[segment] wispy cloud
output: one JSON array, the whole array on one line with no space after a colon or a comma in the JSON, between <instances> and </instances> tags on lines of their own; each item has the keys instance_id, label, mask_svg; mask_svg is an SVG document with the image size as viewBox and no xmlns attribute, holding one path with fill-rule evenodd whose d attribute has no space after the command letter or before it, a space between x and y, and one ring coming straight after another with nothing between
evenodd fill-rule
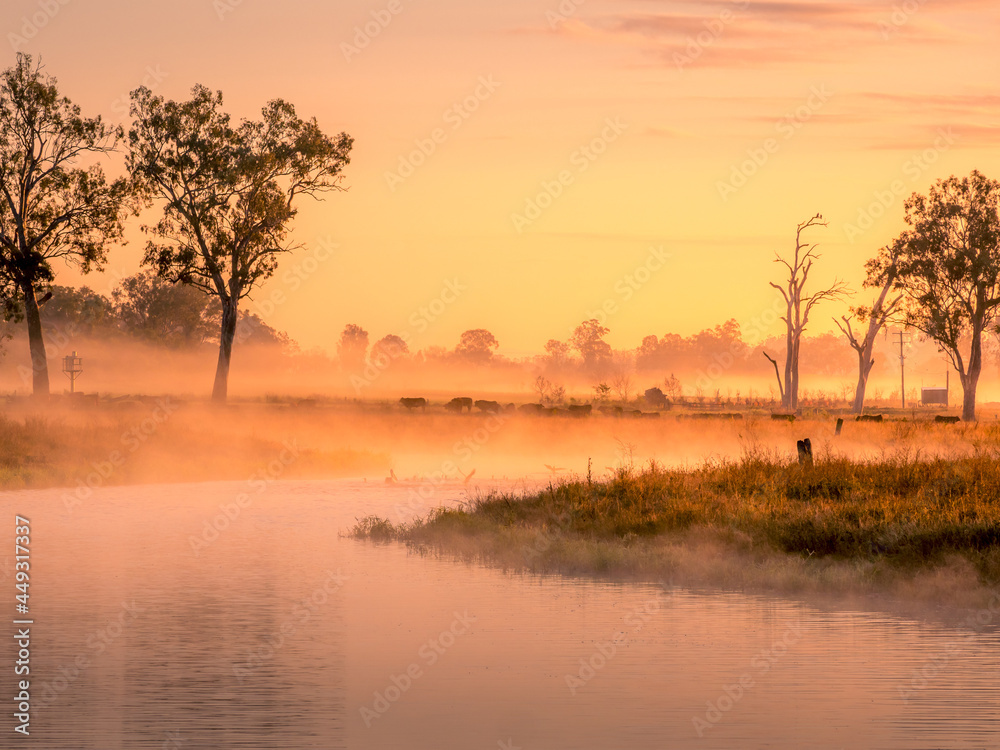
<instances>
[{"instance_id":1,"label":"wispy cloud","mask_svg":"<svg viewBox=\"0 0 1000 750\"><path fill-rule=\"evenodd\" d=\"M833 62L856 57L862 49L884 45L890 37L894 44L938 45L966 41L971 31L948 21L972 10L993 10L995 0L952 0L946 4L919 4L913 12L900 17L898 7L881 0L843 3L799 1L665 2L656 0L657 11L647 10L654 2L632 2L630 9L601 12L598 6L553 28L540 28L535 31L583 41L628 46L642 53L655 64L676 65L679 57L692 53L692 45L705 53L697 55L699 68L737 68L771 66L804 62Z\"/></svg>"}]
</instances>

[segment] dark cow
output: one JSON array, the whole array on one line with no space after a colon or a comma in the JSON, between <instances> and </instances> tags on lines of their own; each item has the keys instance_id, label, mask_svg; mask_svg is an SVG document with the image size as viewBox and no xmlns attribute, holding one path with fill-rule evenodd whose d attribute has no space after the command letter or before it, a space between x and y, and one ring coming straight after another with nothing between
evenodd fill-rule
<instances>
[{"instance_id":1,"label":"dark cow","mask_svg":"<svg viewBox=\"0 0 1000 750\"><path fill-rule=\"evenodd\" d=\"M861 422L870 422L879 423L883 422L883 415L879 414L880 415L860 415L856 417L856 421Z\"/></svg>"},{"instance_id":2,"label":"dark cow","mask_svg":"<svg viewBox=\"0 0 1000 750\"><path fill-rule=\"evenodd\" d=\"M623 415L623 408L620 406L606 406L598 408L600 412L608 416L613 416L617 417Z\"/></svg>"},{"instance_id":3,"label":"dark cow","mask_svg":"<svg viewBox=\"0 0 1000 750\"><path fill-rule=\"evenodd\" d=\"M473 399L464 397L456 397L446 404L444 408L449 411L456 413L461 413L465 408L471 413L473 406Z\"/></svg>"},{"instance_id":4,"label":"dark cow","mask_svg":"<svg viewBox=\"0 0 1000 750\"><path fill-rule=\"evenodd\" d=\"M935 423L952 424L957 424L961 421L959 416L954 416L936 415L934 419Z\"/></svg>"},{"instance_id":5,"label":"dark cow","mask_svg":"<svg viewBox=\"0 0 1000 750\"><path fill-rule=\"evenodd\" d=\"M647 413L641 413L639 416L644 419L657 419L661 418L661 414L658 412L651 412Z\"/></svg>"},{"instance_id":6,"label":"dark cow","mask_svg":"<svg viewBox=\"0 0 1000 750\"><path fill-rule=\"evenodd\" d=\"M525 414L541 414L545 408L542 404L531 403L521 405L518 409L519 412Z\"/></svg>"},{"instance_id":7,"label":"dark cow","mask_svg":"<svg viewBox=\"0 0 1000 750\"><path fill-rule=\"evenodd\" d=\"M409 410L416 408L426 409L427 401L425 398L408 398L404 397L400 399L399 403Z\"/></svg>"},{"instance_id":8,"label":"dark cow","mask_svg":"<svg viewBox=\"0 0 1000 750\"><path fill-rule=\"evenodd\" d=\"M503 408L504 413L513 413L516 409L516 405L513 403L507 403Z\"/></svg>"},{"instance_id":9,"label":"dark cow","mask_svg":"<svg viewBox=\"0 0 1000 750\"><path fill-rule=\"evenodd\" d=\"M777 414L771 413L771 419L775 421L781 421L794 422L797 416L793 414Z\"/></svg>"},{"instance_id":10,"label":"dark cow","mask_svg":"<svg viewBox=\"0 0 1000 750\"><path fill-rule=\"evenodd\" d=\"M589 403L585 405L569 405L568 409L571 416L582 417L590 416L593 408Z\"/></svg>"},{"instance_id":11,"label":"dark cow","mask_svg":"<svg viewBox=\"0 0 1000 750\"><path fill-rule=\"evenodd\" d=\"M471 414L473 407L473 399L465 397L456 397L446 404L445 408L456 413L460 413L466 408Z\"/></svg>"},{"instance_id":12,"label":"dark cow","mask_svg":"<svg viewBox=\"0 0 1000 750\"><path fill-rule=\"evenodd\" d=\"M501 410L501 406L497 401L478 400L474 402L475 407L486 413L499 413Z\"/></svg>"}]
</instances>

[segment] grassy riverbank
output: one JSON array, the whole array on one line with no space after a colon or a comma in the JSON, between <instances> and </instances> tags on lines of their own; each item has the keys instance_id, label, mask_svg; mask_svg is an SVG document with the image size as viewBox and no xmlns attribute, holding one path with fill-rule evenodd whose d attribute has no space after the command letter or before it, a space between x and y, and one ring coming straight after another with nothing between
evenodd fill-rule
<instances>
[{"instance_id":1,"label":"grassy riverbank","mask_svg":"<svg viewBox=\"0 0 1000 750\"><path fill-rule=\"evenodd\" d=\"M653 463L643 470L622 469L606 482L569 481L529 495L488 494L459 510L440 510L413 524L396 526L381 518L362 519L353 535L378 540L401 540L425 550L432 549L519 570L649 578L726 587L866 591L891 585L909 587L927 595L957 586L984 590L1000 584L1000 464L993 455L923 461L905 456L862 462L828 456L809 469L760 451L736 461L710 463L693 470L667 470Z\"/></svg>"}]
</instances>

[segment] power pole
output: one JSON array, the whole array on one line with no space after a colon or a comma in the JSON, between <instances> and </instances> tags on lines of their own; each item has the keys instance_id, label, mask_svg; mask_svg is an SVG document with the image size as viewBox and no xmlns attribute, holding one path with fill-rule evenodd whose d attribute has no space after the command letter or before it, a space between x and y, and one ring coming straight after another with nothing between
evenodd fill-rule
<instances>
[{"instance_id":1,"label":"power pole","mask_svg":"<svg viewBox=\"0 0 1000 750\"><path fill-rule=\"evenodd\" d=\"M902 408L905 409L905 366L904 343L909 343L904 341L904 333L901 331L893 335L898 336L898 343L900 351L899 356L901 368L901 396Z\"/></svg>"}]
</instances>

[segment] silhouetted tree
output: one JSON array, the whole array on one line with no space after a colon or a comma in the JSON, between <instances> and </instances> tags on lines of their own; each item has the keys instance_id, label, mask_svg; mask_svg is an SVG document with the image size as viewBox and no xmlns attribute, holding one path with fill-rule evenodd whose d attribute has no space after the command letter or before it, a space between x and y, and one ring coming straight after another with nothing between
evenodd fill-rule
<instances>
[{"instance_id":1,"label":"silhouetted tree","mask_svg":"<svg viewBox=\"0 0 1000 750\"><path fill-rule=\"evenodd\" d=\"M613 376L611 386L618 397L620 402L624 406L630 402L633 385L630 374L624 369L619 369Z\"/></svg>"},{"instance_id":2,"label":"silhouetted tree","mask_svg":"<svg viewBox=\"0 0 1000 750\"><path fill-rule=\"evenodd\" d=\"M771 286L781 294L786 304L786 315L781 318L786 324L786 348L782 407L798 410L799 368L799 356L801 339L813 309L819 302L838 298L847 293L847 285L837 280L831 286L807 295L805 288L814 263L820 256L815 252L816 244L807 245L801 241L804 230L817 226L828 226L821 215L817 215L797 226L794 255L789 261L776 254L776 261L788 270L788 279L781 285L772 282ZM782 384L779 376L779 389Z\"/></svg>"},{"instance_id":3,"label":"silhouetted tree","mask_svg":"<svg viewBox=\"0 0 1000 750\"><path fill-rule=\"evenodd\" d=\"M34 63L29 55L18 54L16 64L0 74L0 285L5 286L4 309L7 315L26 318L31 358L34 396L43 398L49 395L49 379L38 297L39 290L54 280L52 261L57 259L78 265L85 273L102 266L106 258L106 243L121 239L129 187L124 178L109 183L100 164L94 163L95 158L115 151L123 133L102 123L101 118L84 118L79 107L58 92L56 79L44 73L40 63Z\"/></svg>"},{"instance_id":4,"label":"silhouetted tree","mask_svg":"<svg viewBox=\"0 0 1000 750\"><path fill-rule=\"evenodd\" d=\"M456 355L470 362L478 364L486 364L492 359L495 349L500 345L492 333L484 329L472 329L462 333L458 344L455 350Z\"/></svg>"},{"instance_id":5,"label":"silhouetted tree","mask_svg":"<svg viewBox=\"0 0 1000 750\"><path fill-rule=\"evenodd\" d=\"M348 371L355 372L362 370L366 362L369 342L369 333L356 324L347 324L341 334L337 347L337 354L343 368Z\"/></svg>"},{"instance_id":6,"label":"silhouetted tree","mask_svg":"<svg viewBox=\"0 0 1000 750\"><path fill-rule=\"evenodd\" d=\"M870 307L858 307L852 309L852 316L842 316L840 320L833 319L858 355L859 361L859 374L852 409L855 414L863 413L867 384L874 362L873 353L876 337L899 307L904 295L900 294L890 297L889 293L895 282L899 252L898 243L891 247L883 249L883 254L867 264L869 278L865 283L865 287L881 286L880 292ZM864 337L859 339L852 327L852 317L862 324L867 322L868 326Z\"/></svg>"},{"instance_id":7,"label":"silhouetted tree","mask_svg":"<svg viewBox=\"0 0 1000 750\"><path fill-rule=\"evenodd\" d=\"M975 421L976 393L983 362L982 333L996 323L1000 294L1000 220L998 216L999 182L990 179L977 170L968 177L939 180L925 196L916 193L905 202L906 222L909 226L891 247L898 251L897 268L893 289L904 293L904 323L920 331L937 344L959 374L963 389L963 420ZM885 248L869 266L869 282L878 284L890 259Z\"/></svg>"},{"instance_id":8,"label":"silhouetted tree","mask_svg":"<svg viewBox=\"0 0 1000 750\"><path fill-rule=\"evenodd\" d=\"M607 328L601 325L597 319L591 319L579 325L574 331L570 340L570 345L579 352L583 360L583 365L587 370L594 371L600 370L610 362L612 351L610 345L602 339L611 331Z\"/></svg>"},{"instance_id":9,"label":"silhouetted tree","mask_svg":"<svg viewBox=\"0 0 1000 750\"><path fill-rule=\"evenodd\" d=\"M115 315L124 330L132 335L169 346L187 346L208 340L218 328L218 313L211 309L210 298L191 286L166 280L149 271L144 271L122 280L112 293Z\"/></svg>"},{"instance_id":10,"label":"silhouetted tree","mask_svg":"<svg viewBox=\"0 0 1000 750\"><path fill-rule=\"evenodd\" d=\"M132 93L133 126L129 133L128 169L150 199L160 199L164 214L157 224L143 228L151 237L143 261L165 278L183 281L219 299L221 307L220 349L213 393L215 401L225 401L240 300L249 295L257 284L273 275L280 255L298 248L287 237L297 198L341 189L342 170L348 163L353 140L343 133L333 139L322 132L315 120L301 120L291 105L281 100L270 101L262 110L262 119L233 126L227 113L222 111L222 94L196 85L188 102L166 101L143 86Z\"/></svg>"},{"instance_id":11,"label":"silhouetted tree","mask_svg":"<svg viewBox=\"0 0 1000 750\"><path fill-rule=\"evenodd\" d=\"M672 373L671 373L669 377L664 379L664 390L666 395L673 400L679 400L683 394L682 386L678 378Z\"/></svg>"},{"instance_id":12,"label":"silhouetted tree","mask_svg":"<svg viewBox=\"0 0 1000 750\"><path fill-rule=\"evenodd\" d=\"M234 340L242 344L249 344L254 346L277 347L281 349L286 353L298 353L298 345L284 332L276 329L267 323L255 313L244 311L240 311L236 335ZM218 331L217 316L214 316L214 329Z\"/></svg>"},{"instance_id":13,"label":"silhouetted tree","mask_svg":"<svg viewBox=\"0 0 1000 750\"><path fill-rule=\"evenodd\" d=\"M373 361L382 358L390 360L396 360L409 355L409 347L405 340L400 336L393 334L389 334L380 339L371 349L370 357Z\"/></svg>"},{"instance_id":14,"label":"silhouetted tree","mask_svg":"<svg viewBox=\"0 0 1000 750\"><path fill-rule=\"evenodd\" d=\"M51 294L51 298L40 307L40 314L44 328L53 326L66 329L72 326L75 334L93 335L114 332L116 323L114 308L110 300L87 287L76 288L57 285L52 285L46 295Z\"/></svg>"},{"instance_id":15,"label":"silhouetted tree","mask_svg":"<svg viewBox=\"0 0 1000 750\"><path fill-rule=\"evenodd\" d=\"M545 345L545 350L547 358L547 363L552 369L557 370L565 368L570 362L571 349L568 343L554 339L550 339Z\"/></svg>"}]
</instances>

